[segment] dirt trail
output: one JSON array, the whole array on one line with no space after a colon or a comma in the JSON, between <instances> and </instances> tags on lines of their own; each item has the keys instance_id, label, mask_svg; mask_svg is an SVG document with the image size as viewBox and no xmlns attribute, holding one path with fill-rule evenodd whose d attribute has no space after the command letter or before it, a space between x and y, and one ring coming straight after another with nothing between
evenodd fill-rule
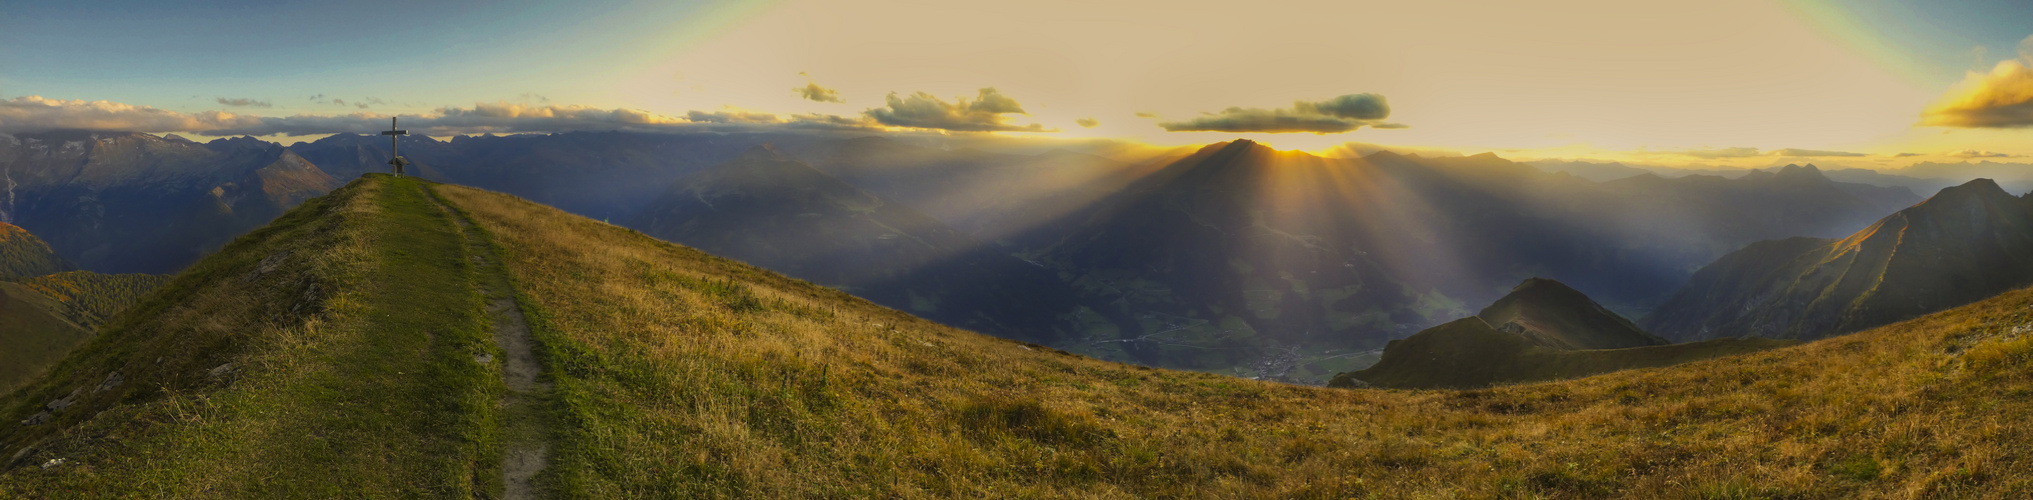
<instances>
[{"instance_id":1,"label":"dirt trail","mask_svg":"<svg viewBox=\"0 0 2033 500\"><path fill-rule=\"evenodd\" d=\"M464 214L450 208L433 190L431 196L458 224L468 246L468 254L476 269L477 285L486 299L495 342L503 355L501 370L503 382L509 391L500 402L503 422L502 437L504 448L502 472L504 499L533 499L542 495L533 481L548 463L548 428L540 405L550 397L551 385L540 378L542 367L536 358L529 325L517 301L505 268L501 266L491 245ZM481 360L492 356L482 354Z\"/></svg>"}]
</instances>

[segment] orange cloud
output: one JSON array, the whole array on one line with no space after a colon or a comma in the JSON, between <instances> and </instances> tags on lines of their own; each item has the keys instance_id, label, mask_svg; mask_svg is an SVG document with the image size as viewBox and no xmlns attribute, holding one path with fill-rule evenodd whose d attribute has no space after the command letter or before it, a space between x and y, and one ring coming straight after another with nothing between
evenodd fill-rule
<instances>
[{"instance_id":1,"label":"orange cloud","mask_svg":"<svg viewBox=\"0 0 2033 500\"><path fill-rule=\"evenodd\" d=\"M1999 62L1988 74L1972 73L1942 100L1924 111L1921 125L1974 128L2012 128L2033 126L2033 67L2023 56L2022 59Z\"/></svg>"}]
</instances>

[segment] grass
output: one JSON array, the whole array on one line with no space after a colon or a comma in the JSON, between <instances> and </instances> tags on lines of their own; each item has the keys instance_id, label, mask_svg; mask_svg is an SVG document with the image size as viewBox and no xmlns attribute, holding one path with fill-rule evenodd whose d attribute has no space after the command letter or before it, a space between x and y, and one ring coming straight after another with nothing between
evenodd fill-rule
<instances>
[{"instance_id":1,"label":"grass","mask_svg":"<svg viewBox=\"0 0 2033 500\"><path fill-rule=\"evenodd\" d=\"M559 453L549 473L562 496L594 498L947 498L951 497L1176 498L1662 497L1685 498L2021 497L2033 492L2033 458L2025 450L2033 392L2020 340L2033 292L2018 291L1975 305L1860 334L1788 348L1571 380L1464 391L1346 390L1301 387L1108 363L947 328L821 288L507 196L449 186L440 191L499 241L559 390Z\"/></svg>"},{"instance_id":2,"label":"grass","mask_svg":"<svg viewBox=\"0 0 2033 500\"><path fill-rule=\"evenodd\" d=\"M469 497L485 491L499 454L491 430L498 379L473 356L487 348L485 321L456 229L413 179L376 178L361 181L297 208L266 228L241 238L113 320L104 333L62 363L38 384L0 401L10 424L0 428L0 446L9 454L28 446L26 456L0 479L0 496L276 497L401 496ZM42 426L16 426L11 422L80 387L87 396ZM115 371L126 381L104 392L91 388ZM60 458L67 465L45 469L33 465Z\"/></svg>"},{"instance_id":3,"label":"grass","mask_svg":"<svg viewBox=\"0 0 2033 500\"><path fill-rule=\"evenodd\" d=\"M0 395L30 381L76 346L90 338L90 330L69 320L62 315L63 305L30 287L10 282L0 282L0 346L7 346L0 350Z\"/></svg>"},{"instance_id":4,"label":"grass","mask_svg":"<svg viewBox=\"0 0 2033 500\"><path fill-rule=\"evenodd\" d=\"M1458 389L1479 388L1497 384L1569 379L1629 369L1670 366L1700 360L1749 353L1799 344L1799 341L1752 338L1724 338L1689 343L1608 349L1568 350L1536 345L1526 336L1492 329L1479 317L1469 317L1428 329L1405 339L1393 341L1378 363L1364 369L1337 375L1328 385L1338 387L1351 386L1351 376L1376 387L1415 389L1453 388Z\"/></svg>"},{"instance_id":5,"label":"grass","mask_svg":"<svg viewBox=\"0 0 2033 500\"><path fill-rule=\"evenodd\" d=\"M1563 498L1612 497L1715 498L2027 497L2033 490L2028 414L2033 414L2033 375L2028 369L2033 291L2015 291L1985 302L1858 334L1775 350L1571 380L1463 391L1349 390L1303 387L1109 363L945 327L818 287L501 194L441 185L435 192L472 219L496 251L531 329L550 383L551 462L539 480L548 493L570 498ZM28 458L0 473L0 497L329 497L472 497L492 494L504 418L489 409L503 389L470 355L485 348L485 314L465 241L415 182L375 175L316 201L230 246L119 317L104 334L23 393L0 399L0 415L12 419L120 369L130 382L86 397L43 427L0 426L0 452L38 442ZM276 252L300 256L252 279L242 278ZM290 313L309 283L318 283L315 313ZM241 371L217 381L204 371L228 360ZM69 460L48 470L33 465L56 457Z\"/></svg>"}]
</instances>

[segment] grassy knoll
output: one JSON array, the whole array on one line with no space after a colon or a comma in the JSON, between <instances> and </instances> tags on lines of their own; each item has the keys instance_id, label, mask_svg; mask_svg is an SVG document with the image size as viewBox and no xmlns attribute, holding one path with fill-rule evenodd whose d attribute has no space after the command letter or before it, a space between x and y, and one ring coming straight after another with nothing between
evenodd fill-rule
<instances>
[{"instance_id":1,"label":"grassy knoll","mask_svg":"<svg viewBox=\"0 0 2033 500\"><path fill-rule=\"evenodd\" d=\"M948 328L818 287L504 195L448 186L439 189L499 243L560 399L557 451L547 481L566 497L821 498L1069 497L1074 498L1319 498L1496 497L1837 498L1903 496L2019 498L2033 493L2033 457L2022 444L2033 437L2033 334L2033 291L2017 291L1974 305L1847 337L1755 353L1572 380L1467 391L1347 390L1301 387L1106 363Z\"/></svg>"},{"instance_id":2,"label":"grassy knoll","mask_svg":"<svg viewBox=\"0 0 2033 500\"><path fill-rule=\"evenodd\" d=\"M295 209L269 226L241 238L110 321L104 331L35 384L0 400L0 460L10 460L0 479L0 496L276 497L411 496L470 497L498 483L492 406L500 389L492 367L474 358L492 348L485 334L486 321L457 229L415 180L373 176ZM18 424L72 394L70 406L48 413L47 421L35 426Z\"/></svg>"},{"instance_id":3,"label":"grassy knoll","mask_svg":"<svg viewBox=\"0 0 2033 500\"><path fill-rule=\"evenodd\" d=\"M1464 389L1485 387L1496 384L1568 379L1629 369L1671 366L1692 361L1735 355L1794 345L1800 341L1753 338L1725 338L1686 343L1610 349L1569 350L1538 345L1531 337L1490 328L1480 317L1469 317L1422 331L1405 339L1392 341L1378 362L1362 370L1339 374L1327 385L1335 387L1355 386L1351 378L1375 387L1419 389L1448 388Z\"/></svg>"}]
</instances>

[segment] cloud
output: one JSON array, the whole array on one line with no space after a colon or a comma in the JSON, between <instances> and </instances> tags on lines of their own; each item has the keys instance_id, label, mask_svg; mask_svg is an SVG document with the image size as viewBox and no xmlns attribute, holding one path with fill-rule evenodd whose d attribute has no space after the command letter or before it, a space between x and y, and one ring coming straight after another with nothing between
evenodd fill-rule
<instances>
[{"instance_id":1,"label":"cloud","mask_svg":"<svg viewBox=\"0 0 2033 500\"><path fill-rule=\"evenodd\" d=\"M1086 128L1092 128L1097 126L1101 123L1096 119L1092 117L1083 117L1075 120L1075 123L1080 126Z\"/></svg>"},{"instance_id":2,"label":"cloud","mask_svg":"<svg viewBox=\"0 0 2033 500\"><path fill-rule=\"evenodd\" d=\"M1189 120L1158 123L1160 127L1172 132L1191 131L1286 133L1302 132L1324 134L1348 132L1362 127L1379 125L1391 112L1383 95L1368 93L1345 95L1317 102L1297 101L1289 108L1270 109L1231 107L1217 113L1211 113ZM1391 124L1395 128L1403 128L1402 125Z\"/></svg>"},{"instance_id":3,"label":"cloud","mask_svg":"<svg viewBox=\"0 0 2033 500\"><path fill-rule=\"evenodd\" d=\"M886 98L886 107L868 109L864 114L876 122L888 126L974 132L1000 131L1057 132L1038 124L1014 125L1006 114L1027 114L1015 100L990 87L979 90L977 98L971 102L964 97L951 104L927 92L917 92L905 98L891 92Z\"/></svg>"},{"instance_id":4,"label":"cloud","mask_svg":"<svg viewBox=\"0 0 2033 500\"><path fill-rule=\"evenodd\" d=\"M1973 128L2008 128L2033 127L2033 56L2032 52L2033 36L2020 43L2019 58L1999 62L1987 73L1972 71L1941 100L1923 111L1921 125Z\"/></svg>"},{"instance_id":5,"label":"cloud","mask_svg":"<svg viewBox=\"0 0 2033 500\"><path fill-rule=\"evenodd\" d=\"M1895 154L1891 157L1897 158L1901 158L1917 156L1921 156L1920 154L1916 153L1901 152Z\"/></svg>"},{"instance_id":6,"label":"cloud","mask_svg":"<svg viewBox=\"0 0 2033 500\"><path fill-rule=\"evenodd\" d=\"M0 132L26 132L63 129L139 132L176 132L249 125L259 122L260 118L219 111L194 114L187 114L151 107L104 101L46 99L39 96L27 96L0 101Z\"/></svg>"},{"instance_id":7,"label":"cloud","mask_svg":"<svg viewBox=\"0 0 2033 500\"><path fill-rule=\"evenodd\" d=\"M1758 148L1744 147L1730 147L1728 148L1706 148L1691 150L1674 151L1670 153L1700 158L1738 158L1760 156Z\"/></svg>"},{"instance_id":8,"label":"cloud","mask_svg":"<svg viewBox=\"0 0 2033 500\"><path fill-rule=\"evenodd\" d=\"M807 86L791 89L795 92L799 93L805 99L817 102L836 103L845 103L836 90L823 87L814 82L808 82Z\"/></svg>"},{"instance_id":9,"label":"cloud","mask_svg":"<svg viewBox=\"0 0 2033 500\"><path fill-rule=\"evenodd\" d=\"M782 123L782 119L771 113L752 112L734 109L715 112L689 111L686 117L689 121L703 123L771 124Z\"/></svg>"},{"instance_id":10,"label":"cloud","mask_svg":"<svg viewBox=\"0 0 2033 500\"><path fill-rule=\"evenodd\" d=\"M1133 115L1140 118L1148 118L1152 119L1159 118L1157 114L1153 112L1137 112Z\"/></svg>"},{"instance_id":11,"label":"cloud","mask_svg":"<svg viewBox=\"0 0 2033 500\"><path fill-rule=\"evenodd\" d=\"M267 108L272 107L272 103L267 101L262 101L249 98L231 98L219 97L215 99L219 104L231 107L250 107Z\"/></svg>"},{"instance_id":12,"label":"cloud","mask_svg":"<svg viewBox=\"0 0 2033 500\"><path fill-rule=\"evenodd\" d=\"M867 118L819 114L777 115L733 109L712 112L692 111L682 118L629 109L604 109L572 105L538 105L498 102L476 104L469 108L444 107L422 115L400 115L402 126L416 134L435 136L472 135L487 133L544 133L574 131L666 131L689 130L739 131L776 127L829 130L874 129L878 126ZM29 96L0 101L0 133L31 132L65 129L119 132L186 132L212 136L298 136L343 133L375 134L387 128L390 115L367 112L332 115L301 114L281 117L265 117L218 111L187 113L106 101L60 100Z\"/></svg>"},{"instance_id":13,"label":"cloud","mask_svg":"<svg viewBox=\"0 0 2033 500\"><path fill-rule=\"evenodd\" d=\"M1817 150L1790 148L1785 148L1766 152L1771 156L1798 157L1859 157L1868 156L1867 154L1861 153L1837 151Z\"/></svg>"},{"instance_id":14,"label":"cloud","mask_svg":"<svg viewBox=\"0 0 2033 500\"><path fill-rule=\"evenodd\" d=\"M1945 154L1949 156L1963 158L2007 158L2020 156L2012 154L1978 150L1959 150Z\"/></svg>"},{"instance_id":15,"label":"cloud","mask_svg":"<svg viewBox=\"0 0 2033 500\"><path fill-rule=\"evenodd\" d=\"M862 129L873 130L878 128L879 124L866 117L845 117L837 115L823 114L795 114L784 124L789 127L800 128L831 129Z\"/></svg>"}]
</instances>

